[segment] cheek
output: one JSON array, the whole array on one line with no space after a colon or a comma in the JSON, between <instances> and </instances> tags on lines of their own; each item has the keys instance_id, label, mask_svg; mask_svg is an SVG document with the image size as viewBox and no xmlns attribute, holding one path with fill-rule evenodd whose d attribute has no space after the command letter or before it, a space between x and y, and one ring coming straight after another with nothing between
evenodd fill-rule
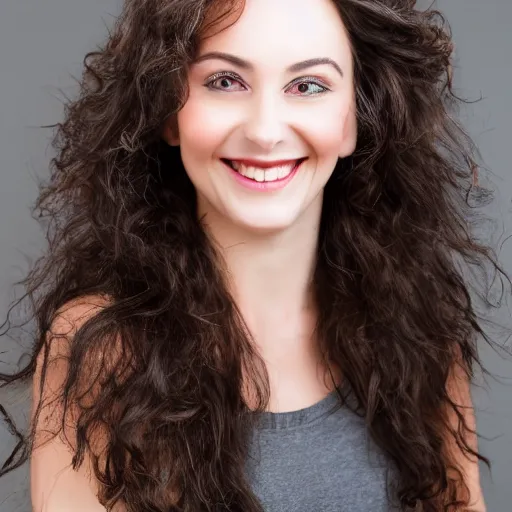
<instances>
[{"instance_id":1,"label":"cheek","mask_svg":"<svg viewBox=\"0 0 512 512\"><path fill-rule=\"evenodd\" d=\"M214 113L211 109L206 108L197 101L189 99L178 114L177 119L180 138L180 143L182 151L186 151L193 146L196 155L207 152L211 153L212 148L215 148L222 132L222 118Z\"/></svg>"},{"instance_id":2,"label":"cheek","mask_svg":"<svg viewBox=\"0 0 512 512\"><path fill-rule=\"evenodd\" d=\"M334 106L331 104L321 111L316 112L314 116L310 116L310 119L307 125L308 139L314 150L320 158L335 159L339 156L346 156L352 154L355 148L357 129L355 110L355 103L351 100L344 100Z\"/></svg>"}]
</instances>

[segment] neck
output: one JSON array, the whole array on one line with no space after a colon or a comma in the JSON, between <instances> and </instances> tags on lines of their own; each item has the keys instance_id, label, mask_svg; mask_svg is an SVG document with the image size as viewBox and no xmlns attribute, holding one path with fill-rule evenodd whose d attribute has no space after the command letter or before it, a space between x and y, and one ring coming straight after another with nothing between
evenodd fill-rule
<instances>
[{"instance_id":1,"label":"neck","mask_svg":"<svg viewBox=\"0 0 512 512\"><path fill-rule=\"evenodd\" d=\"M314 308L312 297L312 280L316 259L322 200L319 196L296 221L293 225L282 231L270 233L257 233L243 229L230 223L226 218L209 211L205 218L206 229L219 247L227 267L229 280L236 303L253 335L258 342L265 343L265 339L283 331L283 325L295 326L296 330L313 329L315 321Z\"/></svg>"},{"instance_id":2,"label":"neck","mask_svg":"<svg viewBox=\"0 0 512 512\"><path fill-rule=\"evenodd\" d=\"M321 195L288 229L273 234L248 232L227 222L225 218L215 214L210 210L204 218L207 231L220 249L226 265L231 292L260 354L265 362L271 391L269 410L297 410L308 406L322 399L332 388L328 374L329 366L323 359L315 332L317 313L312 284L316 260L322 201ZM252 387L248 380L247 402L252 404ZM340 378L333 366L337 381Z\"/></svg>"}]
</instances>

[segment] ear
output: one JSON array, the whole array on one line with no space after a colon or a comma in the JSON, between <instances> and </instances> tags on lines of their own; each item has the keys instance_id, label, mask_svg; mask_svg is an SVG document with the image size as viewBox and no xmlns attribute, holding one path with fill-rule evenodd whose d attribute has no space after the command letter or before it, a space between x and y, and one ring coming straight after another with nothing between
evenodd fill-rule
<instances>
[{"instance_id":1,"label":"ear","mask_svg":"<svg viewBox=\"0 0 512 512\"><path fill-rule=\"evenodd\" d=\"M171 116L165 123L162 132L162 138L171 146L179 146L180 142L179 137L179 132L177 122L175 116Z\"/></svg>"}]
</instances>

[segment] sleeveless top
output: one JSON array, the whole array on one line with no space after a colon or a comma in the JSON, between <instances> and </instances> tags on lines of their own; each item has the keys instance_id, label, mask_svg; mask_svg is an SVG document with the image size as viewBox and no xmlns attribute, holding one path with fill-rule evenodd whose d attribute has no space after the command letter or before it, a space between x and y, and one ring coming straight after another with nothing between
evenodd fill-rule
<instances>
[{"instance_id":1,"label":"sleeveless top","mask_svg":"<svg viewBox=\"0 0 512 512\"><path fill-rule=\"evenodd\" d=\"M390 463L371 439L367 431L364 420L347 407L341 405L336 389L318 403L300 410L280 413L264 412L252 435L246 467L246 472L253 490L267 512L387 512L400 510L391 488L396 479L396 473Z\"/></svg>"}]
</instances>

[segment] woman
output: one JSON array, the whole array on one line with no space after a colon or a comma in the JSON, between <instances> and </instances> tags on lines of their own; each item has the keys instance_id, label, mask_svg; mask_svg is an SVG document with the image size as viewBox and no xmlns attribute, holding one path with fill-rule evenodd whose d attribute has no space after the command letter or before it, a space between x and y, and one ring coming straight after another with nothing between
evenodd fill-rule
<instances>
[{"instance_id":1,"label":"woman","mask_svg":"<svg viewBox=\"0 0 512 512\"><path fill-rule=\"evenodd\" d=\"M455 258L495 261L468 233L463 200L476 176L469 142L451 118L451 40L438 12L417 12L411 0L248 0L244 3L196 0L129 0L105 47L87 56L80 98L70 103L56 136L52 180L41 192L38 206L50 219L50 249L27 279L28 295L33 298L40 335L28 368L8 380L34 376L33 428L21 457L11 459L4 472L31 456L32 498L35 511L196 511L485 510L478 474L478 451L469 388L474 365L479 362L474 339L482 333Z\"/></svg>"}]
</instances>

